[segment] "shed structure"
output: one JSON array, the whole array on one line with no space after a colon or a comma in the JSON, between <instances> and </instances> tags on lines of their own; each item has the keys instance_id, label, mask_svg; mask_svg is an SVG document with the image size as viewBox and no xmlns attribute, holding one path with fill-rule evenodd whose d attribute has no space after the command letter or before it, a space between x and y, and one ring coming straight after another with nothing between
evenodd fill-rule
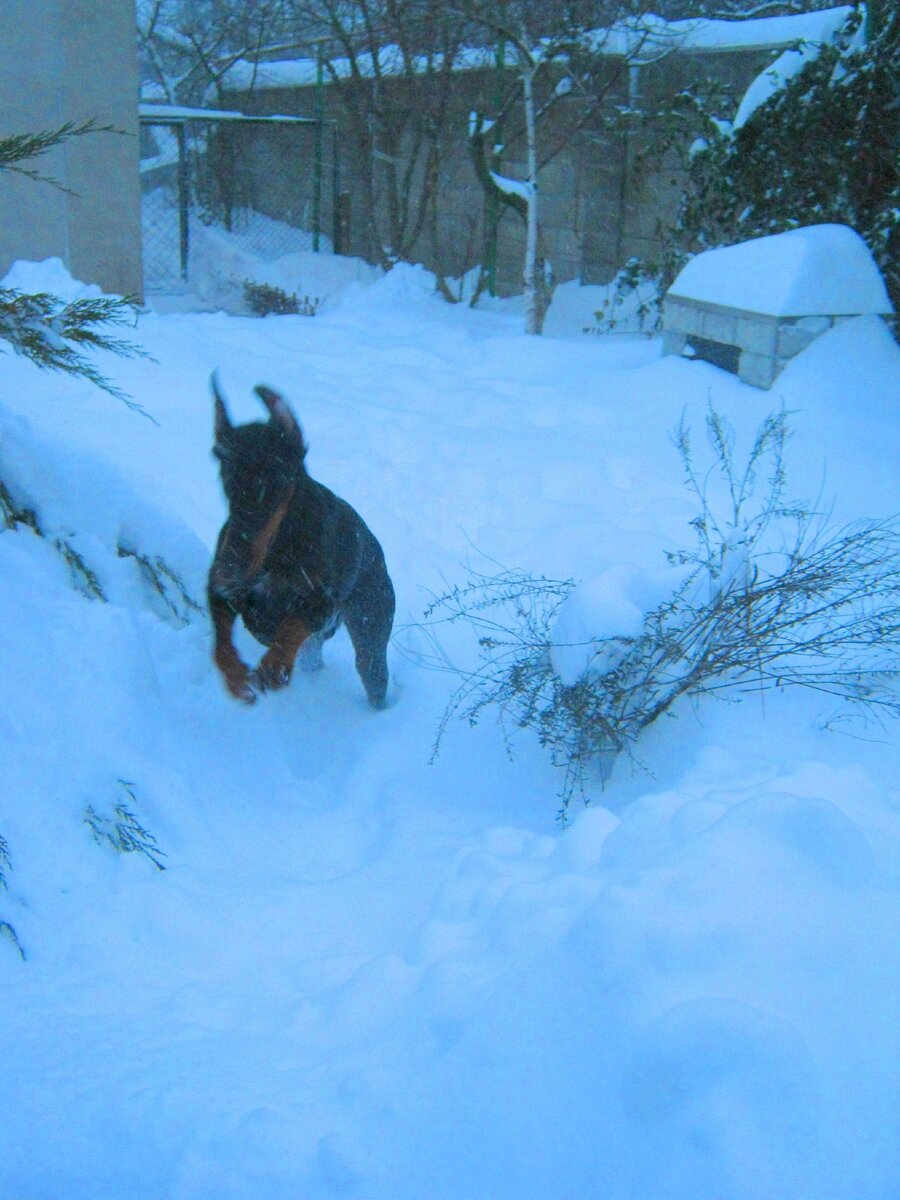
<instances>
[{"instance_id":1,"label":"shed structure","mask_svg":"<svg viewBox=\"0 0 900 1200\"><path fill-rule=\"evenodd\" d=\"M745 383L768 390L786 363L837 322L865 314L889 315L893 310L881 274L863 238L847 225L827 224L810 226L700 253L685 266L666 295L663 322L663 353L695 355L736 373Z\"/></svg>"}]
</instances>

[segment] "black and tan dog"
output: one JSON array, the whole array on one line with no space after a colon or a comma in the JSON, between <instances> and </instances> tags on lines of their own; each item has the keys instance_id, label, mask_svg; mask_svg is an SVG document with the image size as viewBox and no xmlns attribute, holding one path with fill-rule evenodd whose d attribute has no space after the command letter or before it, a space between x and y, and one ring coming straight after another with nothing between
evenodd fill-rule
<instances>
[{"instance_id":1,"label":"black and tan dog","mask_svg":"<svg viewBox=\"0 0 900 1200\"><path fill-rule=\"evenodd\" d=\"M355 650L356 665L371 705L384 708L388 678L386 651L395 609L394 592L379 542L352 507L308 475L305 465L306 447L299 424L283 398L264 385L254 389L269 411L269 421L236 426L231 421L214 374L211 381L215 405L215 453L230 513L220 533L208 581L208 597L215 638L214 659L232 696L251 703L259 692L283 687L289 680L296 658L306 670L322 666L321 646L344 622ZM232 632L237 616L267 651L252 673L233 647Z\"/></svg>"}]
</instances>

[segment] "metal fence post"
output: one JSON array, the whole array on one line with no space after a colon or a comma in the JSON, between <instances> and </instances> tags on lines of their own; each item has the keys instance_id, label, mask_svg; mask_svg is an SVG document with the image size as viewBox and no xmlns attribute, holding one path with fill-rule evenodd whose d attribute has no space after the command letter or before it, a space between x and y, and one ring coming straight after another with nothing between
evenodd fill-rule
<instances>
[{"instance_id":1,"label":"metal fence post","mask_svg":"<svg viewBox=\"0 0 900 1200\"><path fill-rule=\"evenodd\" d=\"M341 166L338 128L335 123L332 127L332 231L333 253L338 254L343 254L347 252L347 248L344 244L340 207L340 192Z\"/></svg>"},{"instance_id":2,"label":"metal fence post","mask_svg":"<svg viewBox=\"0 0 900 1200\"><path fill-rule=\"evenodd\" d=\"M189 261L189 210L188 177L186 147L186 124L182 122L175 125L178 153L178 167L177 174L179 221L179 245L180 267L182 280L187 282Z\"/></svg>"}]
</instances>

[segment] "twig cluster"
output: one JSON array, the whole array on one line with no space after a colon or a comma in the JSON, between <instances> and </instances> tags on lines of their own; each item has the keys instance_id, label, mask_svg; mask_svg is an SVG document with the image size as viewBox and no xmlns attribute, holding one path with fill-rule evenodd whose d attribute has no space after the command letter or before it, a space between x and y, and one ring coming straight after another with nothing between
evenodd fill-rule
<instances>
[{"instance_id":1,"label":"twig cluster","mask_svg":"<svg viewBox=\"0 0 900 1200\"><path fill-rule=\"evenodd\" d=\"M1 477L0 479L0 527L13 530L23 526L29 528L39 537L46 539L63 559L69 569L73 586L89 599L107 602L108 598L98 574L88 563L69 537L63 535L51 536L45 531L35 510L15 500ZM163 603L168 614L181 626L189 624L194 615L205 613L203 606L191 595L183 578L161 555L144 553L130 546L119 543L116 549L119 558L131 559L139 570L142 578Z\"/></svg>"},{"instance_id":2,"label":"twig cluster","mask_svg":"<svg viewBox=\"0 0 900 1200\"><path fill-rule=\"evenodd\" d=\"M5 872L12 867L7 841L0 835L0 891L8 891L8 886ZM27 958L14 927L7 921L0 919L0 937L4 938L10 942L23 961Z\"/></svg>"},{"instance_id":3,"label":"twig cluster","mask_svg":"<svg viewBox=\"0 0 900 1200\"><path fill-rule=\"evenodd\" d=\"M119 558L132 558L139 568L142 576L155 593L159 596L171 617L181 626L188 625L195 614L203 615L205 610L190 593L182 576L160 555L149 555L119 544L117 551Z\"/></svg>"},{"instance_id":4,"label":"twig cluster","mask_svg":"<svg viewBox=\"0 0 900 1200\"><path fill-rule=\"evenodd\" d=\"M146 857L160 872L166 869L160 858L165 856L165 852L161 850L154 835L141 825L131 808L122 800L113 805L110 815L99 814L90 804L85 810L84 822L91 831L94 841L101 845L108 844L121 854L136 853ZM136 800L134 785L124 780L118 780L119 785L133 804Z\"/></svg>"},{"instance_id":5,"label":"twig cluster","mask_svg":"<svg viewBox=\"0 0 900 1200\"><path fill-rule=\"evenodd\" d=\"M0 478L0 527L13 530L23 526L31 529L37 536L48 540L63 559L69 569L73 585L87 598L106 602L107 598L97 573L88 565L83 556L75 547L70 539L64 536L48 537L34 509L16 502L4 482Z\"/></svg>"},{"instance_id":6,"label":"twig cluster","mask_svg":"<svg viewBox=\"0 0 900 1200\"><path fill-rule=\"evenodd\" d=\"M279 287L257 282L247 279L242 284L245 303L254 315L263 316L271 314L281 315L292 314L308 316L315 316L321 301L321 297L312 297L305 293L302 297L295 293L289 293Z\"/></svg>"},{"instance_id":7,"label":"twig cluster","mask_svg":"<svg viewBox=\"0 0 900 1200\"><path fill-rule=\"evenodd\" d=\"M471 576L467 587L452 589L435 600L425 617L468 622L478 634L480 661L473 670L442 663L461 677L438 730L438 745L452 715L476 722L487 707L496 708L513 727L533 729L566 774L562 792L564 813L575 791L583 789L587 767L598 764L605 780L617 755L632 756L641 733L683 698L802 687L835 699L846 712L878 720L900 716L900 520L863 521L838 529L803 505L786 503L783 454L788 431L785 411L770 416L762 425L743 469L736 466L733 433L717 413L709 412L706 430L714 453L714 467L702 476L696 468L688 429L683 423L674 435L688 486L698 500L694 547L668 555L688 573L669 598L647 614L637 636L593 638L586 672L570 687L554 671L554 624L573 583L533 578L518 572Z\"/></svg>"}]
</instances>

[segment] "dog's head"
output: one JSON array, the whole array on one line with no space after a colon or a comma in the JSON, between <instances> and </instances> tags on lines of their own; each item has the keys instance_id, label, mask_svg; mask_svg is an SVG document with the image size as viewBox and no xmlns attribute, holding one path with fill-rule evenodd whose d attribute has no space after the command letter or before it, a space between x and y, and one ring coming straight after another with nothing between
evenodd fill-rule
<instances>
[{"instance_id":1,"label":"dog's head","mask_svg":"<svg viewBox=\"0 0 900 1200\"><path fill-rule=\"evenodd\" d=\"M304 460L307 450L300 426L283 397L262 384L254 389L269 412L269 421L237 425L231 422L215 373L211 380L215 411L213 455L218 459L223 487L233 514L243 512L249 517L255 514L267 516L305 472Z\"/></svg>"},{"instance_id":2,"label":"dog's head","mask_svg":"<svg viewBox=\"0 0 900 1200\"><path fill-rule=\"evenodd\" d=\"M220 553L217 572L223 587L239 585L259 570L297 484L305 474L304 460L307 450L299 424L284 399L270 388L260 385L254 389L269 412L269 421L234 425L230 418L215 373L210 381L214 398L215 434L213 453L219 462L221 479L229 507L230 534Z\"/></svg>"}]
</instances>

